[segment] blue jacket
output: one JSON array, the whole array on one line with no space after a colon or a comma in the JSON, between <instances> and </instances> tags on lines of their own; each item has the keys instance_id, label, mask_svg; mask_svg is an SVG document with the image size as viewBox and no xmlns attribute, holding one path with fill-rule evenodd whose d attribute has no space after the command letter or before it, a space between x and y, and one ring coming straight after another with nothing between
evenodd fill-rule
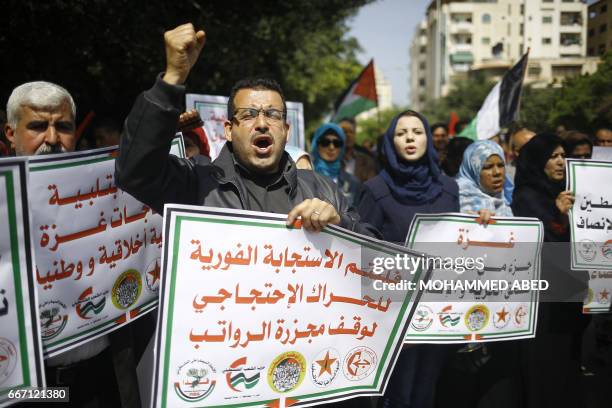
<instances>
[{"instance_id":1,"label":"blue jacket","mask_svg":"<svg viewBox=\"0 0 612 408\"><path fill-rule=\"evenodd\" d=\"M364 193L359 204L358 210L363 221L375 226L382 234L384 240L404 245L410 225L416 213L424 213L428 214L450 212L460 212L458 187L455 180L441 174L440 179L443 185L443 193L431 202L423 204L413 205L404 204L395 199L387 185L379 174L365 183Z\"/></svg>"}]
</instances>

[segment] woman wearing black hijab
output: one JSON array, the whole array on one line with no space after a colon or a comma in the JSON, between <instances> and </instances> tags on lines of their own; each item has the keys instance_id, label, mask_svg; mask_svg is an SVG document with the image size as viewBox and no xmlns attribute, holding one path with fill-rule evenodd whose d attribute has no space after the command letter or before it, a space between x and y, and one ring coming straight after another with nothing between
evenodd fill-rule
<instances>
[{"instance_id":1,"label":"woman wearing black hijab","mask_svg":"<svg viewBox=\"0 0 612 408\"><path fill-rule=\"evenodd\" d=\"M405 111L394 117L382 140L382 151L385 157L385 167L378 175L365 183L365 193L359 205L359 212L363 221L376 226L383 236L385 240L403 245L413 218L416 213L431 213L459 212L458 188L455 181L441 173L438 163L438 157L433 145L432 134L427 121L422 115L413 111ZM399 357L384 395L381 399L379 406L385 408L405 407L418 408L432 407L434 402L435 388L448 348L443 345L419 344L421 345L405 345Z\"/></svg>"},{"instance_id":2,"label":"woman wearing black hijab","mask_svg":"<svg viewBox=\"0 0 612 408\"><path fill-rule=\"evenodd\" d=\"M568 211L573 206L574 198L570 191L565 191L565 152L562 141L557 135L544 133L537 135L524 145L518 158L513 199L511 207L515 216L535 217L542 221L544 228L544 247L542 251L541 278L549 282L550 288L540 294L536 338L522 341L522 370L526 407L537 407L582 406L585 397L581 385L580 362L580 338L588 320L581 314L582 292L586 287L584 272L570 271L569 246L570 236Z\"/></svg>"},{"instance_id":3,"label":"woman wearing black hijab","mask_svg":"<svg viewBox=\"0 0 612 408\"><path fill-rule=\"evenodd\" d=\"M544 133L537 135L524 146L517 162L512 207L514 215L521 216L535 217L543 221L545 233L544 242L570 242L568 211L572 207L574 199L569 191L564 191L565 183L565 152L562 141L557 135Z\"/></svg>"}]
</instances>

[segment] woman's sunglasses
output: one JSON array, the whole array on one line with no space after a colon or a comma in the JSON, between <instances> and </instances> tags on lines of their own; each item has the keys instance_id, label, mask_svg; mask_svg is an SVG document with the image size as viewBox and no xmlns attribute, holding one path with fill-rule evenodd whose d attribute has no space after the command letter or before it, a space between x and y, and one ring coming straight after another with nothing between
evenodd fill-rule
<instances>
[{"instance_id":1,"label":"woman's sunglasses","mask_svg":"<svg viewBox=\"0 0 612 408\"><path fill-rule=\"evenodd\" d=\"M338 139L334 139L324 138L320 140L319 140L318 144L322 147L327 147L331 145L332 143L335 148L340 148L344 145L343 144L342 140Z\"/></svg>"}]
</instances>

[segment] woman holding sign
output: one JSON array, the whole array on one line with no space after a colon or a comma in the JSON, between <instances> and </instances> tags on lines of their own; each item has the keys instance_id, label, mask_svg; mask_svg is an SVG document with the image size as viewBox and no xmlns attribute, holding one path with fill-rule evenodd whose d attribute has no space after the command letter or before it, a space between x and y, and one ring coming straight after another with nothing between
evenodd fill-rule
<instances>
[{"instance_id":1,"label":"woman holding sign","mask_svg":"<svg viewBox=\"0 0 612 408\"><path fill-rule=\"evenodd\" d=\"M461 212L468 213L479 213L485 223L491 215L502 216L513 216L512 210L507 204L504 196L505 166L504 152L499 144L489 140L480 140L470 145L465 151L457 179L459 193Z\"/></svg>"},{"instance_id":2,"label":"woman holding sign","mask_svg":"<svg viewBox=\"0 0 612 408\"><path fill-rule=\"evenodd\" d=\"M538 325L536 338L522 341L523 373L525 379L527 407L562 406L580 406L585 402L580 369L580 340L587 322L581 311L583 295L579 292L586 287L584 272L570 271L569 246L560 242L570 242L568 210L573 206L574 198L570 191L565 191L565 152L562 139L553 134L538 134L521 149L515 179L516 184L512 206L514 214L518 216L536 217L542 221L544 228L544 247L542 253L542 279L548 280L550 287L548 291L540 293L540 304L538 314Z\"/></svg>"},{"instance_id":3,"label":"woman holding sign","mask_svg":"<svg viewBox=\"0 0 612 408\"><path fill-rule=\"evenodd\" d=\"M439 213L459 211L458 187L454 180L442 174L438 164L438 156L433 146L431 130L427 121L421 114L410 110L398 114L392 121L383 138L382 151L385 158L385 167L378 175L365 183L366 188L359 205L359 211L363 221L376 226L387 241L404 244L412 219L416 213ZM424 345L406 345L399 358L381 403L383 407L433 407L435 386L445 359L447 348L443 346L422 344Z\"/></svg>"},{"instance_id":4,"label":"woman holding sign","mask_svg":"<svg viewBox=\"0 0 612 408\"><path fill-rule=\"evenodd\" d=\"M456 354L449 370L444 373L439 386L443 388L463 390L463 396L459 402L453 396L441 395L438 401L438 406L469 407L481 407L496 406L502 400L505 407L520 407L522 401L520 368L518 364L519 350L516 341L507 342L472 343L463 348ZM506 165L503 150L499 144L490 140L480 140L469 145L465 151L456 179L459 187L460 212L471 214L479 214L482 223L487 224L492 216L503 217L512 217L513 213L504 196L504 185L506 173Z\"/></svg>"}]
</instances>

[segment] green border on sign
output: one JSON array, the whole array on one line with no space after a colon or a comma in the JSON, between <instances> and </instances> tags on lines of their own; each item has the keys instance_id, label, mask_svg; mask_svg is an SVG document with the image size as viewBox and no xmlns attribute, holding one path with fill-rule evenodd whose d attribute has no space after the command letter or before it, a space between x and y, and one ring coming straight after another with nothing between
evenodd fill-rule
<instances>
[{"instance_id":1,"label":"green border on sign","mask_svg":"<svg viewBox=\"0 0 612 408\"><path fill-rule=\"evenodd\" d=\"M577 255L577 246L575 241L576 233L574 223L571 221L571 226L572 248L571 252L572 256L572 267L579 267L596 269L600 269L604 268L609 271L612 267L612 264L608 263L609 264L582 263L578 261L579 257ZM578 162L570 161L569 164L570 168L569 189L575 197L576 193L576 167L591 167L612 168L612 164ZM573 213L570 220L573 218Z\"/></svg>"},{"instance_id":2,"label":"green border on sign","mask_svg":"<svg viewBox=\"0 0 612 408\"><path fill-rule=\"evenodd\" d=\"M533 307L534 299L536 292L532 290L530 302L532 306L530 316L529 325L523 330L508 331L503 333L464 333L460 334L456 333L442 334L407 334L405 340L424 338L435 338L435 341L444 341L453 342L457 340L464 341L467 334L476 335L483 339L490 338L499 338L516 335L521 333L528 334L535 334L535 328L534 326L536 315L533 311L538 309ZM443 221L459 223L466 223L477 224L476 219L465 218L457 216L426 216L417 217L416 224L409 237L409 248L412 249L417 232L422 222L436 222ZM533 223L518 222L507 220L496 220L495 224L491 224L487 227L514 226L524 226L535 227ZM540 273L540 264L535 262L536 267L534 277L539 279ZM538 226L538 235L537 239L540 243L541 235L541 228Z\"/></svg>"},{"instance_id":3,"label":"green border on sign","mask_svg":"<svg viewBox=\"0 0 612 408\"><path fill-rule=\"evenodd\" d=\"M168 300L169 309L166 317L167 321L165 337L164 358L164 366L162 384L162 407L167 407L167 399L169 367L171 349L171 339L175 299L179 243L181 230L181 223L185 221L240 225L251 227L263 227L279 229L288 229L283 222L274 223L261 221L249 221L187 216L178 215L175 219L174 235L169 295ZM290 397L302 401L327 395L332 395L349 391L367 390L376 390L382 374L383 364L378 364L373 386L359 386L349 387L316 393ZM320 233L331 235L389 255L395 254L390 249L383 249L379 246L329 229L325 229ZM405 317L406 310L416 292L408 290L397 319L388 338L393 339L396 335ZM246 407L268 403L274 400L267 400L228 405L205 406L212 408L231 407ZM388 341L380 361L385 361L391 351L391 341ZM423 271L421 267L414 275L414 279L418 280ZM403 342L403 338L398 341Z\"/></svg>"},{"instance_id":4,"label":"green border on sign","mask_svg":"<svg viewBox=\"0 0 612 408\"><path fill-rule=\"evenodd\" d=\"M23 295L21 283L21 275L18 233L18 224L16 218L16 212L13 173L12 171L8 171L0 173L0 177L4 178L7 197L7 207L10 236L11 254L11 260L13 268L13 274L19 332L19 338L23 383L19 385L12 385L11 389L31 386L30 378L27 335L25 327L25 320L23 304ZM7 389L0 392L0 396L6 394L11 390Z\"/></svg>"}]
</instances>

